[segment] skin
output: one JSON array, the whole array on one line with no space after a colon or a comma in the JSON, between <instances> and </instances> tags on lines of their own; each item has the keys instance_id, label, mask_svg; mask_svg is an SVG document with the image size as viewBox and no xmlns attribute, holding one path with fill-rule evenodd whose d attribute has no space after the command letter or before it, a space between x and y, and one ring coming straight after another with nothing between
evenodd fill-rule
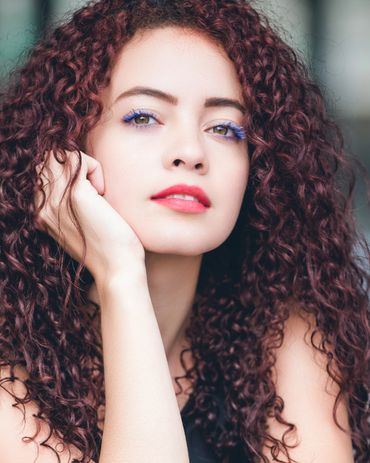
<instances>
[{"instance_id":1,"label":"skin","mask_svg":"<svg viewBox=\"0 0 370 463\"><path fill-rule=\"evenodd\" d=\"M105 190L104 197L135 231L144 247L149 290L170 367L176 369L179 350L192 305L203 253L216 248L226 240L235 225L246 189L249 167L246 141L237 139L231 129L216 127L227 120L240 125L242 121L242 112L234 107L204 107L205 99L211 97L223 97L237 100L242 104L241 88L233 64L220 47L199 33L172 27L138 33L123 49L114 67L110 85L102 95L105 111L100 123L87 135L86 152L101 163L104 172ZM180 183L199 186L206 192L212 203L205 213L198 214L175 211L151 201L150 196L165 188ZM179 102L175 105L149 95L135 95L115 100L124 92L136 86L143 86L158 89L175 96ZM146 124L145 128L126 124L121 120L133 109L149 110L157 116L132 121L136 126ZM90 297L97 299L96 288L93 284Z\"/></svg>"}]
</instances>

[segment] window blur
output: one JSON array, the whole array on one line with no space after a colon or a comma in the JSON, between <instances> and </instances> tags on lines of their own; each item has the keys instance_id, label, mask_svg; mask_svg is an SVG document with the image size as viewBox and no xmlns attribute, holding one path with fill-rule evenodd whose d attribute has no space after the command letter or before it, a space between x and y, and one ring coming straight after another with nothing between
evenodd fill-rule
<instances>
[{"instance_id":1,"label":"window blur","mask_svg":"<svg viewBox=\"0 0 370 463\"><path fill-rule=\"evenodd\" d=\"M370 4L370 0L289 0L256 0L252 2L258 10L267 12L273 24L281 30L285 39L297 49L308 65L312 75L324 91L330 111L344 131L348 155L357 157L370 170ZM11 69L22 63L28 48L33 44L48 25L59 23L68 17L69 12L87 3L86 0L0 0L0 79L4 83ZM366 197L364 182L360 180L356 188L355 197L355 212L359 225L370 241L370 224L369 201Z\"/></svg>"}]
</instances>

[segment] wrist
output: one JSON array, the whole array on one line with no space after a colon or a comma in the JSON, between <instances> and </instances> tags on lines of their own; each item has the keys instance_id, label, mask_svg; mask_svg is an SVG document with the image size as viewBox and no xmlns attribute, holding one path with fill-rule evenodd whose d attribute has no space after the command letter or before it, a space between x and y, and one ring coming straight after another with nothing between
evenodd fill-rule
<instances>
[{"instance_id":1,"label":"wrist","mask_svg":"<svg viewBox=\"0 0 370 463\"><path fill-rule=\"evenodd\" d=\"M116 295L119 297L124 298L125 296L138 294L145 295L149 295L146 270L145 265L141 266L136 264L128 269L116 269L113 271L106 272L95 279L96 287L100 302Z\"/></svg>"},{"instance_id":2,"label":"wrist","mask_svg":"<svg viewBox=\"0 0 370 463\"><path fill-rule=\"evenodd\" d=\"M97 286L104 286L115 280L129 280L133 278L141 279L146 278L146 272L145 259L142 259L136 256L132 257L128 256L126 251L123 257L118 254L116 254L113 258L105 259L105 262L100 262L99 265L95 265L91 273Z\"/></svg>"}]
</instances>

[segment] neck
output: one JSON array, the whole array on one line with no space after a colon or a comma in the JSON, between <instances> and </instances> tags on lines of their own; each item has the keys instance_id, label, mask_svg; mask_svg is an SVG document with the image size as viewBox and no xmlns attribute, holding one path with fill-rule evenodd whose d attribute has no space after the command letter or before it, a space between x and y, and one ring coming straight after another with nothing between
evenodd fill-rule
<instances>
[{"instance_id":1,"label":"neck","mask_svg":"<svg viewBox=\"0 0 370 463\"><path fill-rule=\"evenodd\" d=\"M146 253L146 265L148 280L148 285L153 305L167 356L176 348L183 339L185 330L188 325L195 296L202 256L183 256L163 254Z\"/></svg>"}]
</instances>

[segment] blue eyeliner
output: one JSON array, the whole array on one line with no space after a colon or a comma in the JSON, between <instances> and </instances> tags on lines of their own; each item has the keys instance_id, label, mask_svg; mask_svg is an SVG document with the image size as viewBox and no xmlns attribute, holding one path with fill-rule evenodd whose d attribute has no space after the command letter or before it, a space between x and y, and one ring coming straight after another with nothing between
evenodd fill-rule
<instances>
[{"instance_id":1,"label":"blue eyeliner","mask_svg":"<svg viewBox=\"0 0 370 463\"><path fill-rule=\"evenodd\" d=\"M125 123L130 123L133 118L134 120L134 118L142 115L149 116L156 118L156 116L155 114L148 111L138 110L134 110L133 108L127 115L122 118ZM136 128L148 126L148 125L143 124L145 125L135 125Z\"/></svg>"},{"instance_id":2,"label":"blue eyeliner","mask_svg":"<svg viewBox=\"0 0 370 463\"><path fill-rule=\"evenodd\" d=\"M245 140L246 136L244 129L240 126L232 122L229 121L218 124L213 127L225 127L231 129L236 138L218 134L217 135L229 141L236 140L236 141L241 140ZM156 114L146 110L133 109L121 119L126 123L140 129L143 128L149 128L154 124L143 124L141 125L131 124L131 122L134 118L142 115L147 116L153 117L155 119L157 118Z\"/></svg>"}]
</instances>

